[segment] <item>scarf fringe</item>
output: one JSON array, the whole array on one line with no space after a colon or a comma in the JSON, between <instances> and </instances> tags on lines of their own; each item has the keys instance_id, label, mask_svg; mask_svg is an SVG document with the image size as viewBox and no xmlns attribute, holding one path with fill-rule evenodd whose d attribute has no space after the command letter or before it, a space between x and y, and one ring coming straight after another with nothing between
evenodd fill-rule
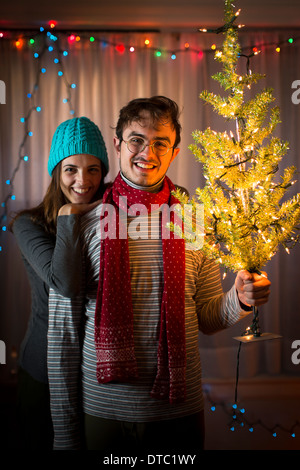
<instances>
[{"instance_id":1,"label":"scarf fringe","mask_svg":"<svg viewBox=\"0 0 300 470\"><path fill-rule=\"evenodd\" d=\"M161 399L169 399L170 404L176 404L184 402L186 397L186 385L185 378L186 368L184 365L183 367L169 368L165 367L160 371L158 371L157 375L154 382L153 387L150 394L152 398Z\"/></svg>"}]
</instances>

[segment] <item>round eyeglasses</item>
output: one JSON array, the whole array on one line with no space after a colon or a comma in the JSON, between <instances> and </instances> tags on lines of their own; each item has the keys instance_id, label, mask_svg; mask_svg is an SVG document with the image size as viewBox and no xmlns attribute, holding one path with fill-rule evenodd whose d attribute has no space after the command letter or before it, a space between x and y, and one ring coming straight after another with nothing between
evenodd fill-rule
<instances>
[{"instance_id":1,"label":"round eyeglasses","mask_svg":"<svg viewBox=\"0 0 300 470\"><path fill-rule=\"evenodd\" d=\"M171 148L165 141L160 140L156 140L151 144L147 144L144 139L136 137L132 137L127 141L123 140L126 144L129 151L137 154L143 151L147 146L151 147L154 154L159 157L166 155Z\"/></svg>"}]
</instances>

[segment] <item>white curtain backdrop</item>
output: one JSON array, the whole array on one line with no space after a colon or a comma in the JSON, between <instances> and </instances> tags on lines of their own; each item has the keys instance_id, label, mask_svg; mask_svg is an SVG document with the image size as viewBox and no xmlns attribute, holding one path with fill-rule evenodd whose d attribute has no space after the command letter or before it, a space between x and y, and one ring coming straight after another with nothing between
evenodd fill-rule
<instances>
[{"instance_id":1,"label":"white curtain backdrop","mask_svg":"<svg viewBox=\"0 0 300 470\"><path fill-rule=\"evenodd\" d=\"M188 147L193 143L192 132L209 126L216 130L228 130L232 124L225 122L198 98L203 89L223 93L211 76L221 68L210 48L213 43L220 47L224 38L220 35L193 33L104 33L94 33L95 41L91 42L82 36L80 41L69 44L66 36L58 34L59 42L53 42L53 46L69 52L67 56L59 56L63 65L64 76L58 76L61 65L54 62L58 52L46 50L40 61L32 56L35 49L25 43L17 50L12 40L0 40L0 79L6 84L6 103L0 105L0 203L4 201L11 188L7 183L18 163L19 148L24 136L25 125L21 121L33 104L41 107L41 112L33 111L28 121L32 136L27 138L21 154L29 157L28 162L22 161L14 179L13 192L15 199L7 202L8 214L39 203L45 193L50 180L47 170L47 162L52 136L58 124L71 117L68 103L63 102L71 91L71 104L76 116L87 116L98 124L106 142L110 160L109 180L116 176L118 167L112 144L116 122L120 108L133 98L162 94L174 99L181 108L182 137L181 150L168 173L173 181L187 188L192 196L196 188L204 184L201 168ZM281 339L244 345L241 350L240 376L249 378L262 374L274 375L283 374L299 376L300 366L292 362L292 342L300 339L300 285L299 281L300 249L298 244L289 255L281 249L265 268L273 285L270 302L259 310L261 330L282 335ZM266 74L266 78L249 92L249 96L265 87L273 87L276 103L281 109L281 123L276 132L279 137L289 142L289 150L282 162L281 169L292 164L300 169L300 106L292 102L293 82L300 79L299 42L287 43L289 37L299 37L300 31L245 31L240 32L240 42L248 55L254 45L263 52L250 60L250 70ZM13 235L7 231L2 231L0 240L1 292L0 340L6 344L6 365L0 365L0 377L3 382L13 380L19 346L25 333L30 309L30 291L24 267ZM202 359L204 377L231 379L235 376L238 342L234 340L252 322L250 317L228 330L206 338L200 333L199 343ZM231 273L224 282L224 289L231 287L234 277ZM246 72L246 59L241 57L239 63L241 74ZM112 44L125 44L126 50L121 55ZM298 180L289 196L300 191L300 184ZM37 38L34 47L42 47L42 38ZM159 58L154 53L154 47L163 51ZM275 51L275 46L282 41L280 54ZM66 84L76 83L76 88L67 89ZM144 44L145 38L150 38L150 47ZM135 52L130 52L127 46L135 46ZM28 92L33 92L34 100L27 97ZM172 50L176 55L176 59L171 58ZM185 50L185 43L189 43L189 48ZM34 88L38 76L38 88ZM38 72L43 66L45 73Z\"/></svg>"}]
</instances>

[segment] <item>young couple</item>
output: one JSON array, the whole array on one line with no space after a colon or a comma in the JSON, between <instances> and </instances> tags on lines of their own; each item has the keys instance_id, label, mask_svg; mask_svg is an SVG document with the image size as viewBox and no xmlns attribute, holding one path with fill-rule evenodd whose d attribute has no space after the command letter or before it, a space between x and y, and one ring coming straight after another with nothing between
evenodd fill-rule
<instances>
[{"instance_id":1,"label":"young couple","mask_svg":"<svg viewBox=\"0 0 300 470\"><path fill-rule=\"evenodd\" d=\"M203 449L204 437L204 406L201 385L201 366L198 348L198 331L211 334L234 324L250 312L249 306L265 304L269 297L270 283L266 277L242 271L237 274L234 286L226 293L222 292L218 266L199 251L190 250L179 237L162 238L162 220L160 206L178 203L173 194L175 186L166 175L168 168L179 152L180 134L179 111L176 102L162 96L133 100L120 110L114 142L120 170L113 183L104 186L103 179L108 170L108 160L104 142L98 127L86 118L74 118L61 124L54 135L49 158L49 171L54 178L40 208L20 214L14 221L13 229L25 259L36 300L21 357L21 367L31 381L43 386L46 397L44 409L49 416L49 387L54 435L54 449L77 449L134 453L138 451L181 451L186 453ZM135 218L129 214L133 204L141 204L150 211L138 220L142 237L109 237L99 240L99 225L106 204L114 206L117 226L123 223L125 213L128 226ZM150 226L154 237L146 237ZM42 437L46 443L45 430Z\"/></svg>"}]
</instances>

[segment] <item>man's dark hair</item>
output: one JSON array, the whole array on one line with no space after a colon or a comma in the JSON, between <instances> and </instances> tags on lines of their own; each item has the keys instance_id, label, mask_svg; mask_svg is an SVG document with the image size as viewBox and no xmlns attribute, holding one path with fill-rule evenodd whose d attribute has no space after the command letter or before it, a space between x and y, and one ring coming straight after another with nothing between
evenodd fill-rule
<instances>
[{"instance_id":1,"label":"man's dark hair","mask_svg":"<svg viewBox=\"0 0 300 470\"><path fill-rule=\"evenodd\" d=\"M163 96L154 96L150 98L140 98L132 100L120 110L119 117L116 128L116 134L119 140L123 141L123 131L126 126L130 125L133 121L141 122L144 120L143 115L143 111L148 111L154 127L158 124L164 124L167 122L171 124L176 134L174 148L176 148L180 142L181 138L180 136L181 128L179 121L179 109L177 104L172 100Z\"/></svg>"}]
</instances>

